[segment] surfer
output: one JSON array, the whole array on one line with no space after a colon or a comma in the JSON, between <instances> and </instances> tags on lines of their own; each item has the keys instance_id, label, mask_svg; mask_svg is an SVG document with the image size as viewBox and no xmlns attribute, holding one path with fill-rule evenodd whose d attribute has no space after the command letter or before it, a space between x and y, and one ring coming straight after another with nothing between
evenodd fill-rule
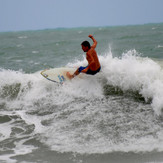
<instances>
[{"instance_id":1,"label":"surfer","mask_svg":"<svg viewBox=\"0 0 163 163\"><path fill-rule=\"evenodd\" d=\"M85 53L86 51L86 58L88 62L88 66L85 67L81 66L76 70L74 74L70 74L68 71L66 74L69 79L71 79L80 74L81 72L84 73L91 75L94 75L99 72L101 68L99 60L97 54L95 50L97 43L97 42L93 36L94 35L90 35L87 37L90 37L92 39L93 43L92 47L88 41L85 41L81 43L82 49Z\"/></svg>"}]
</instances>

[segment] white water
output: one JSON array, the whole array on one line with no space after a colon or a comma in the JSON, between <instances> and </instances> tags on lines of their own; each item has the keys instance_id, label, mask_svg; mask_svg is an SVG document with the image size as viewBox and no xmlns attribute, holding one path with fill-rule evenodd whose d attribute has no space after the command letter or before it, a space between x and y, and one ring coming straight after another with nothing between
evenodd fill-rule
<instances>
[{"instance_id":1,"label":"white water","mask_svg":"<svg viewBox=\"0 0 163 163\"><path fill-rule=\"evenodd\" d=\"M13 147L14 155L29 153L38 148L34 144L25 146L24 143L32 138L36 138L53 150L61 152L96 153L105 153L117 151L127 152L131 151L136 152L144 152L156 150L163 151L163 142L162 121L156 118L162 116L163 100L163 72L159 64L150 59L138 57L136 51L132 50L124 54L122 58L113 58L111 52L103 56L100 56L100 61L102 65L102 72L94 76L86 76L82 79L77 78L62 85L58 85L43 78L38 71L33 74L26 74L21 71L17 72L10 70L1 69L0 74L0 94L1 116L5 115L9 115L12 120L8 122L0 124L0 129L6 126L2 131L0 136L0 140L4 140L19 136L22 140L15 142L15 147ZM151 104L144 104L129 97L117 96L113 94L105 98L104 85L109 85L116 89L118 87L124 92L128 91L133 92L137 92L145 98L147 103L151 99ZM82 64L86 64L86 60L81 61L75 61L75 63L69 63L68 66L77 67ZM13 127L23 131L11 136ZM17 116L17 120L21 120L19 125L12 122L16 120L12 116ZM32 131L25 135L29 129L25 126L30 126Z\"/></svg>"}]
</instances>

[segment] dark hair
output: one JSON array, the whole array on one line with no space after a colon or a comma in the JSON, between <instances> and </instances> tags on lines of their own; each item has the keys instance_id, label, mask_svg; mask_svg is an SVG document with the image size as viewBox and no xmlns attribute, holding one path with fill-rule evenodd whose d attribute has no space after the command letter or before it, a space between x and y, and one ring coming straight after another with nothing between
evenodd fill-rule
<instances>
[{"instance_id":1,"label":"dark hair","mask_svg":"<svg viewBox=\"0 0 163 163\"><path fill-rule=\"evenodd\" d=\"M90 50L90 43L88 41L84 41L80 44L82 45L89 48Z\"/></svg>"}]
</instances>

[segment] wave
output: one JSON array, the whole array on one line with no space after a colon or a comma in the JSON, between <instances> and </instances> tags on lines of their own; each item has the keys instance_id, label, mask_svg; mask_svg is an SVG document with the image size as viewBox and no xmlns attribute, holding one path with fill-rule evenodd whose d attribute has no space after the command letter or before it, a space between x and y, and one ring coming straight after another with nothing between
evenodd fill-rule
<instances>
[{"instance_id":1,"label":"wave","mask_svg":"<svg viewBox=\"0 0 163 163\"><path fill-rule=\"evenodd\" d=\"M162 113L163 105L163 69L162 69L160 64L157 62L149 58L143 58L138 54L136 50L130 50L129 52L123 53L121 58L113 57L113 56L110 50L106 55L102 56L100 56L100 61L102 65L102 78L106 78L106 83L109 88L105 87L110 93L112 89L113 90L118 90L113 92L116 93L119 89L119 93L132 92L134 96L135 94L139 96L139 98L144 98L144 99L147 103L150 102L156 114L159 115ZM69 64L69 66L78 66L82 64L86 64L86 59L82 62L78 61L80 62L73 64Z\"/></svg>"},{"instance_id":2,"label":"wave","mask_svg":"<svg viewBox=\"0 0 163 163\"><path fill-rule=\"evenodd\" d=\"M76 82L73 81L74 88L78 88L78 92L74 89L75 92L68 90L68 94L74 94L74 96L83 96L87 97L109 95L119 93L124 93L129 92L134 94L131 95L144 99L147 103L151 102L152 107L157 115L161 115L163 107L163 71L160 65L156 62L151 59L139 57L138 53L134 49L123 54L121 58L113 58L111 51L107 54L103 56L100 56L100 60L102 67L102 72L95 77L93 76L85 77L85 79L80 81L76 80ZM0 95L3 99L5 98L9 99L22 98L21 96L23 95L25 101L26 99L23 94L31 94L37 98L39 91L45 92L43 94L49 93L42 87L45 82L40 75L40 71L33 74L26 74L20 71L16 71L0 69L0 74L1 78L0 79ZM81 61L75 61L75 63L70 63L66 66L73 67L77 67L87 63L85 59ZM99 80L91 80L95 78ZM95 83L90 84L90 81ZM52 83L48 83L49 86ZM97 88L99 90L96 92ZM98 83L101 82L101 84Z\"/></svg>"},{"instance_id":3,"label":"wave","mask_svg":"<svg viewBox=\"0 0 163 163\"><path fill-rule=\"evenodd\" d=\"M143 58L139 57L137 52L135 50L131 50L124 54L123 55L121 59L115 58L114 59L111 55L107 57L107 58L103 64L104 66L104 73L106 77L107 75L107 83L113 86L118 87L123 91L129 91L138 92L145 100L147 103L150 99L152 102L152 106L156 114L159 115L162 113L163 105L163 88L163 72L161 67L159 64L148 58Z\"/></svg>"},{"instance_id":4,"label":"wave","mask_svg":"<svg viewBox=\"0 0 163 163\"><path fill-rule=\"evenodd\" d=\"M62 86L49 81L42 77L39 72L29 74L19 71L0 69L0 105L1 115L4 115L3 122L8 124L8 133L3 132L2 140L9 139L12 131L12 127L16 128L17 123L14 124L15 115L21 119L23 128L25 121L26 125L22 135L30 133L30 137L37 136L37 140L47 145L53 150L61 152L96 153L105 153L117 151L130 152L128 151L139 152L155 151L153 150L163 151L162 126L163 90L163 76L162 69L158 63L148 58L141 58L134 49L123 54L121 58L113 57L111 51L106 54L99 57L102 67L102 71L98 74L94 76L89 76L85 75L82 79L75 78L70 82L66 82ZM84 59L73 63L68 63L67 66L76 67L88 63ZM5 119L9 111L12 116ZM29 132L30 125L32 127ZM19 136L21 138L20 129ZM36 147L29 146L34 149ZM158 117L153 114L154 112Z\"/></svg>"}]
</instances>

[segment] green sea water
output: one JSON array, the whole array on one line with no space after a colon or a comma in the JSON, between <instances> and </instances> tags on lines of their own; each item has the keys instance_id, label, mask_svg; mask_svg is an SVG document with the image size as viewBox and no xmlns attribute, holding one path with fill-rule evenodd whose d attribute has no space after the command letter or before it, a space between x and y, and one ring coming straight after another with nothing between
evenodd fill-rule
<instances>
[{"instance_id":1,"label":"green sea water","mask_svg":"<svg viewBox=\"0 0 163 163\"><path fill-rule=\"evenodd\" d=\"M70 29L55 29L32 31L25 31L0 33L0 162L7 163L71 163L146 163L163 162L163 24L145 24L147 25L104 27L74 28ZM65 67L76 67L88 65L81 47L81 42L88 40L92 45L92 40L87 36L92 33L98 43L96 50L98 54L101 65L101 72L94 76L86 76L81 79L75 78L71 81L60 85L54 83L47 80L40 75L41 71L48 68Z\"/></svg>"},{"instance_id":2,"label":"green sea water","mask_svg":"<svg viewBox=\"0 0 163 163\"><path fill-rule=\"evenodd\" d=\"M104 55L106 53L111 49L113 56L121 57L124 52L135 49L143 57L147 57L159 59L163 58L162 52L163 46L163 24L148 24L150 25L130 26L110 27L88 28L61 29L49 30L34 31L12 32L0 33L0 38L1 42L0 47L0 64L2 68L17 70L21 69L28 72L34 72L42 69L48 67L58 67L65 66L69 62L75 59L81 59L82 53L80 44L83 40L87 40L92 41L86 37L91 33L95 36L98 42L98 48L97 50L100 55Z\"/></svg>"}]
</instances>

